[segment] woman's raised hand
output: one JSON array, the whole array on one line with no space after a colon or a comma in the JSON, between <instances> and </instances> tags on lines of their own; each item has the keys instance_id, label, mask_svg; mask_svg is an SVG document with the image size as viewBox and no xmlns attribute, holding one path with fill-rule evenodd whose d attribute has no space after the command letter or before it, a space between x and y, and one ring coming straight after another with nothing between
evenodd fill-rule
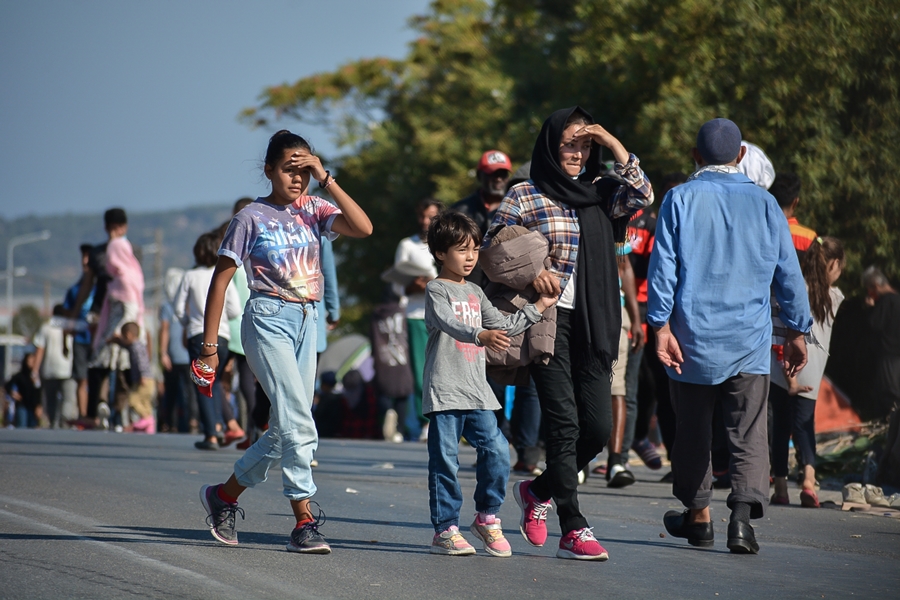
<instances>
[{"instance_id":1,"label":"woman's raised hand","mask_svg":"<svg viewBox=\"0 0 900 600\"><path fill-rule=\"evenodd\" d=\"M577 138L590 137L599 144L609 148L611 142L618 142L618 140L604 128L598 124L591 124L582 127L575 132L575 137Z\"/></svg>"},{"instance_id":2,"label":"woman's raised hand","mask_svg":"<svg viewBox=\"0 0 900 600\"><path fill-rule=\"evenodd\" d=\"M327 176L327 173L318 157L310 153L303 151L293 152L288 163L289 168L307 169L312 177L318 182L324 181Z\"/></svg>"},{"instance_id":3,"label":"woman's raised hand","mask_svg":"<svg viewBox=\"0 0 900 600\"><path fill-rule=\"evenodd\" d=\"M589 137L594 141L600 145L609 148L613 153L615 160L622 164L628 163L629 155L620 141L599 124L591 124L582 127L575 132L576 139L579 138Z\"/></svg>"}]
</instances>

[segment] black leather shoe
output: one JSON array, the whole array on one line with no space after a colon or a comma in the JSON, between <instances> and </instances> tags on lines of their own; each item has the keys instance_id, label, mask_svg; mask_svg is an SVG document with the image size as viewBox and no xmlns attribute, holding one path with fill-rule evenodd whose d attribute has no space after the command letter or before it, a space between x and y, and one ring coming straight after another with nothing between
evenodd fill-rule
<instances>
[{"instance_id":1,"label":"black leather shoe","mask_svg":"<svg viewBox=\"0 0 900 600\"><path fill-rule=\"evenodd\" d=\"M686 538L689 544L693 546L708 548L713 546L714 542L714 533L713 526L711 522L693 524L688 522L689 510L680 513L673 510L666 513L663 520L666 529L672 537Z\"/></svg>"},{"instance_id":2,"label":"black leather shoe","mask_svg":"<svg viewBox=\"0 0 900 600\"><path fill-rule=\"evenodd\" d=\"M742 521L733 520L729 522L727 533L727 547L732 553L741 554L758 554L759 550L759 546L756 540L754 530L750 524Z\"/></svg>"}]
</instances>

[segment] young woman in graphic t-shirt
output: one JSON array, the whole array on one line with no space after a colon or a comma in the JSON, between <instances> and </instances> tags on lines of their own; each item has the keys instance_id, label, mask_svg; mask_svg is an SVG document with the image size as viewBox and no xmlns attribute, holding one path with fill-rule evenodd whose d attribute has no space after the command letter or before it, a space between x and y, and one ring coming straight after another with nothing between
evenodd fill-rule
<instances>
[{"instance_id":1,"label":"young woman in graphic t-shirt","mask_svg":"<svg viewBox=\"0 0 900 600\"><path fill-rule=\"evenodd\" d=\"M339 234L362 239L373 232L369 218L322 165L304 139L283 129L270 137L263 169L273 188L269 195L258 199L234 216L225 234L209 290L204 323L204 351L199 360L213 370L217 367L216 338L226 289L237 267L244 266L251 294L244 310L241 331L247 361L273 405L268 430L235 464L233 475L223 484L202 487L200 496L213 537L224 544L236 545L235 518L244 511L236 505L238 496L246 489L266 480L270 467L281 465L285 495L289 500L297 522L286 548L294 552L330 554L330 547L318 530L319 518L312 515L309 501L316 491L310 466L318 439L311 411L316 363L316 309L312 303L322 299L322 278L319 261L319 237L333 239ZM329 191L338 206L307 194L312 179ZM203 383L203 365L193 365L199 384Z\"/></svg>"}]
</instances>

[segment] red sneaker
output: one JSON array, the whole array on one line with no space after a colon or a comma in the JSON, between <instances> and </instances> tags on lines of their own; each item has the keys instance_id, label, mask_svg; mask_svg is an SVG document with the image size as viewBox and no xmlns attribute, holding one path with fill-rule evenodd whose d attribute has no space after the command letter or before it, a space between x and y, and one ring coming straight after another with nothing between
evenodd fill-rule
<instances>
[{"instance_id":1,"label":"red sneaker","mask_svg":"<svg viewBox=\"0 0 900 600\"><path fill-rule=\"evenodd\" d=\"M591 528L584 528L571 531L562 537L559 544L559 549L557 553L558 558L581 560L591 560L604 561L608 560L608 553L599 543L593 535Z\"/></svg>"},{"instance_id":2,"label":"red sneaker","mask_svg":"<svg viewBox=\"0 0 900 600\"><path fill-rule=\"evenodd\" d=\"M520 522L520 531L525 539L533 546L543 546L547 538L547 529L546 525L547 513L551 508L551 504L542 502L530 492L531 480L516 482L513 489L516 502L522 511Z\"/></svg>"},{"instance_id":3,"label":"red sneaker","mask_svg":"<svg viewBox=\"0 0 900 600\"><path fill-rule=\"evenodd\" d=\"M227 446L234 442L238 440L242 440L246 437L246 433L241 429L235 431L229 430L225 431L223 440L220 445L223 447Z\"/></svg>"}]
</instances>

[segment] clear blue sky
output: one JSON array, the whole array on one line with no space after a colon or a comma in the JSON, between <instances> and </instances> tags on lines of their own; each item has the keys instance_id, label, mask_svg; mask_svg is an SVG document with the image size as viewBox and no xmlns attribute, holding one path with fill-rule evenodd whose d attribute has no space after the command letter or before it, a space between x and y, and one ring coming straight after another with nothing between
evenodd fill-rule
<instances>
[{"instance_id":1,"label":"clear blue sky","mask_svg":"<svg viewBox=\"0 0 900 600\"><path fill-rule=\"evenodd\" d=\"M402 57L415 33L406 26L408 17L427 11L428 0L156 0L148 1L102 0L0 0L0 217L8 219L30 214L96 213L116 204L136 213L188 205L232 202L240 196L261 194L266 189L259 165L269 135L276 129L253 130L236 120L240 110L253 105L265 86L292 81L362 57ZM320 152L334 151L327 131L286 122L280 124L307 135Z\"/></svg>"}]
</instances>

